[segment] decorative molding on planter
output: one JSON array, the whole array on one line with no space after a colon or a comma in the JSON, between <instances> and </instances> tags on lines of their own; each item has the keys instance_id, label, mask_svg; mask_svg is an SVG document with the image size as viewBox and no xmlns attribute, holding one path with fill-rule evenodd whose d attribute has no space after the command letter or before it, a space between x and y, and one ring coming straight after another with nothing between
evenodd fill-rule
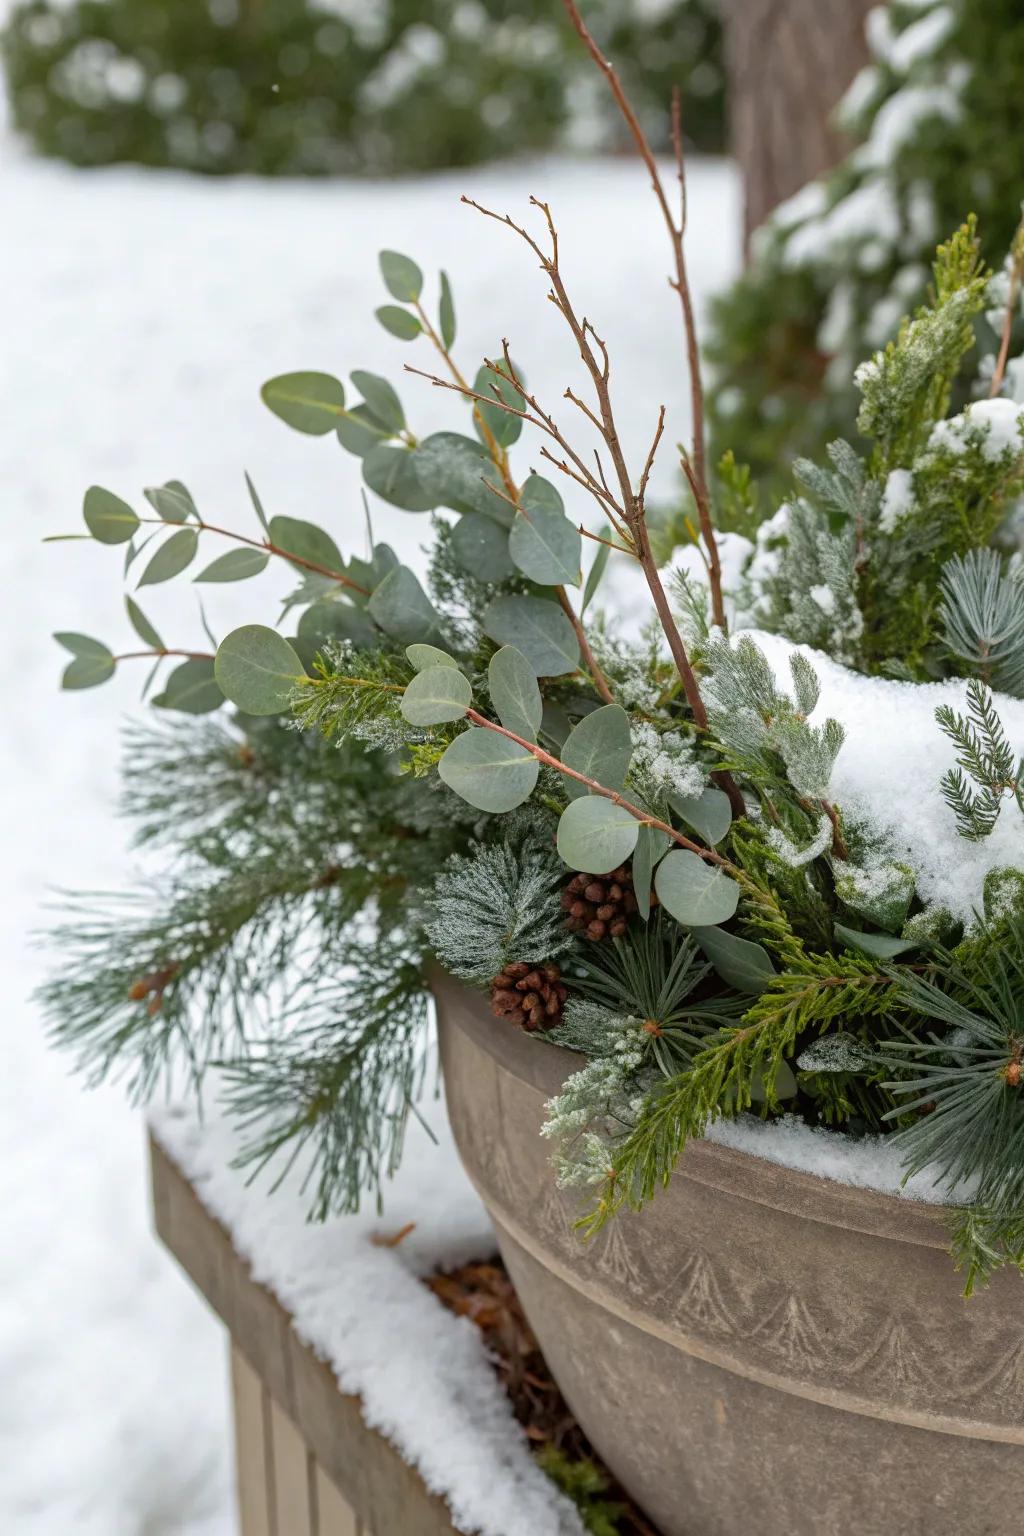
<instances>
[{"instance_id":1,"label":"decorative molding on planter","mask_svg":"<svg viewBox=\"0 0 1024 1536\"><path fill-rule=\"evenodd\" d=\"M248 1264L236 1253L226 1229L213 1217L161 1146L151 1137L150 1152L154 1217L158 1235L226 1326L232 1342L232 1378L238 1460L241 1536L462 1536L442 1499L433 1495L385 1437L365 1424L358 1398L341 1392L331 1369L299 1338L289 1316L271 1292L253 1280Z\"/></svg>"}]
</instances>

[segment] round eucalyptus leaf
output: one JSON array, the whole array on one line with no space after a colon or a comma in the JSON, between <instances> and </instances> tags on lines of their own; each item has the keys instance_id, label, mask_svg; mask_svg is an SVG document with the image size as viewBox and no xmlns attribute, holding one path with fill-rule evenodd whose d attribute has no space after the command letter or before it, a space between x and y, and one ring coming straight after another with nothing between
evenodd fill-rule
<instances>
[{"instance_id":1,"label":"round eucalyptus leaf","mask_svg":"<svg viewBox=\"0 0 1024 1536\"><path fill-rule=\"evenodd\" d=\"M468 680L457 667L446 665L433 665L417 673L407 685L400 708L404 717L414 726L430 726L463 718L472 701L472 692Z\"/></svg>"},{"instance_id":2,"label":"round eucalyptus leaf","mask_svg":"<svg viewBox=\"0 0 1024 1536\"><path fill-rule=\"evenodd\" d=\"M511 526L515 510L488 486L500 486L500 475L484 448L473 439L453 432L439 432L426 437L413 452L419 480L433 500L432 505L442 505L459 512L476 512L489 517L506 527Z\"/></svg>"},{"instance_id":3,"label":"round eucalyptus leaf","mask_svg":"<svg viewBox=\"0 0 1024 1536\"><path fill-rule=\"evenodd\" d=\"M431 643L442 637L439 617L430 600L413 572L405 566L399 566L389 572L374 590L368 604L370 615L386 633L403 645L421 642Z\"/></svg>"},{"instance_id":4,"label":"round eucalyptus leaf","mask_svg":"<svg viewBox=\"0 0 1024 1536\"><path fill-rule=\"evenodd\" d=\"M582 540L579 531L565 515L557 491L539 476L531 475L523 488L509 539L509 552L518 569L531 580L543 585L578 585L581 577Z\"/></svg>"},{"instance_id":5,"label":"round eucalyptus leaf","mask_svg":"<svg viewBox=\"0 0 1024 1536\"><path fill-rule=\"evenodd\" d=\"M414 302L419 298L423 287L423 275L421 270L411 258L391 250L384 250L379 253L379 263L382 276L389 293L395 298L406 303Z\"/></svg>"},{"instance_id":6,"label":"round eucalyptus leaf","mask_svg":"<svg viewBox=\"0 0 1024 1536\"><path fill-rule=\"evenodd\" d=\"M399 340L412 341L418 338L422 333L422 327L418 318L407 310L396 305L386 305L378 308L375 312L376 317L384 329Z\"/></svg>"},{"instance_id":7,"label":"round eucalyptus leaf","mask_svg":"<svg viewBox=\"0 0 1024 1536\"><path fill-rule=\"evenodd\" d=\"M364 610L344 601L324 599L310 605L300 617L297 628L298 637L310 647L313 655L329 641L348 642L358 649L372 649L380 639L379 632L371 619Z\"/></svg>"},{"instance_id":8,"label":"round eucalyptus leaf","mask_svg":"<svg viewBox=\"0 0 1024 1536\"><path fill-rule=\"evenodd\" d=\"M156 707L197 715L211 712L224 704L224 695L216 680L214 660L204 658L191 658L180 664L168 675L162 692L153 698L152 703Z\"/></svg>"},{"instance_id":9,"label":"round eucalyptus leaf","mask_svg":"<svg viewBox=\"0 0 1024 1536\"><path fill-rule=\"evenodd\" d=\"M406 656L417 673L433 666L446 666L452 668L458 667L457 661L446 652L430 644L419 643L406 646Z\"/></svg>"},{"instance_id":10,"label":"round eucalyptus leaf","mask_svg":"<svg viewBox=\"0 0 1024 1536\"><path fill-rule=\"evenodd\" d=\"M579 664L579 646L571 623L559 605L553 601L526 595L501 595L491 601L483 617L483 627L487 635L499 645L513 644L522 652L538 677L554 677L577 671Z\"/></svg>"},{"instance_id":11,"label":"round eucalyptus leaf","mask_svg":"<svg viewBox=\"0 0 1024 1536\"><path fill-rule=\"evenodd\" d=\"M280 714L289 707L292 691L304 675L301 661L288 641L272 629L258 625L245 625L231 632L218 647L215 666L215 677L225 696L246 714L258 716Z\"/></svg>"},{"instance_id":12,"label":"round eucalyptus leaf","mask_svg":"<svg viewBox=\"0 0 1024 1536\"><path fill-rule=\"evenodd\" d=\"M560 756L564 764L609 789L619 791L624 785L632 754L632 740L628 714L621 706L612 704L599 707L584 717L573 729L564 743ZM590 794L588 787L568 777L564 780L565 793L574 799Z\"/></svg>"},{"instance_id":13,"label":"round eucalyptus leaf","mask_svg":"<svg viewBox=\"0 0 1024 1536\"><path fill-rule=\"evenodd\" d=\"M130 621L135 632L143 642L157 650L164 650L164 643L155 628L132 597L126 594L125 599L126 610Z\"/></svg>"},{"instance_id":14,"label":"round eucalyptus leaf","mask_svg":"<svg viewBox=\"0 0 1024 1536\"><path fill-rule=\"evenodd\" d=\"M350 376L373 415L391 432L400 432L405 426L404 411L399 398L392 385L382 377L364 370L354 370Z\"/></svg>"},{"instance_id":15,"label":"round eucalyptus leaf","mask_svg":"<svg viewBox=\"0 0 1024 1536\"><path fill-rule=\"evenodd\" d=\"M275 547L286 554L322 567L331 572L344 573L344 562L341 554L333 539L322 529L311 522L286 516L275 516L270 520L268 538Z\"/></svg>"},{"instance_id":16,"label":"round eucalyptus leaf","mask_svg":"<svg viewBox=\"0 0 1024 1536\"><path fill-rule=\"evenodd\" d=\"M437 503L422 483L417 472L414 450L384 443L372 448L363 458L363 477L369 488L389 503L409 512L423 512L432 510Z\"/></svg>"},{"instance_id":17,"label":"round eucalyptus leaf","mask_svg":"<svg viewBox=\"0 0 1024 1536\"><path fill-rule=\"evenodd\" d=\"M715 787L707 787L699 797L684 796L676 793L669 793L669 803L686 825L697 833L709 845L714 846L727 834L732 821L732 812L728 797L725 793Z\"/></svg>"},{"instance_id":18,"label":"round eucalyptus leaf","mask_svg":"<svg viewBox=\"0 0 1024 1536\"><path fill-rule=\"evenodd\" d=\"M191 527L181 527L163 542L147 564L138 583L139 588L167 581L181 573L194 560L198 547L198 531Z\"/></svg>"},{"instance_id":19,"label":"round eucalyptus leaf","mask_svg":"<svg viewBox=\"0 0 1024 1536\"><path fill-rule=\"evenodd\" d=\"M365 402L360 402L347 411L337 424L336 431L339 442L345 450L359 457L364 457L371 449L392 437L392 431L376 418Z\"/></svg>"},{"instance_id":20,"label":"round eucalyptus leaf","mask_svg":"<svg viewBox=\"0 0 1024 1536\"><path fill-rule=\"evenodd\" d=\"M247 579L259 574L267 567L270 557L267 552L252 548L238 548L229 551L218 557L193 579L198 582L221 583Z\"/></svg>"},{"instance_id":21,"label":"round eucalyptus leaf","mask_svg":"<svg viewBox=\"0 0 1024 1536\"><path fill-rule=\"evenodd\" d=\"M736 911L740 892L738 884L720 869L690 850L672 850L659 864L655 877L655 888L660 901L667 911L682 924L693 927L713 926L728 921Z\"/></svg>"},{"instance_id":22,"label":"round eucalyptus leaf","mask_svg":"<svg viewBox=\"0 0 1024 1536\"><path fill-rule=\"evenodd\" d=\"M90 535L99 542L114 545L128 542L140 525L139 517L128 504L111 492L100 486L92 486L86 491L83 506L83 516Z\"/></svg>"},{"instance_id":23,"label":"round eucalyptus leaf","mask_svg":"<svg viewBox=\"0 0 1024 1536\"><path fill-rule=\"evenodd\" d=\"M591 796L570 803L560 818L557 831L557 846L559 854L570 868L588 873L603 874L615 869L633 853L640 829L640 823L623 807L603 797Z\"/></svg>"},{"instance_id":24,"label":"round eucalyptus leaf","mask_svg":"<svg viewBox=\"0 0 1024 1536\"><path fill-rule=\"evenodd\" d=\"M543 714L543 702L533 670L523 654L513 646L505 646L491 657L488 668L488 685L492 703L502 725L530 742L536 741Z\"/></svg>"},{"instance_id":25,"label":"round eucalyptus leaf","mask_svg":"<svg viewBox=\"0 0 1024 1536\"><path fill-rule=\"evenodd\" d=\"M759 995L767 988L776 973L772 960L762 945L745 939L717 926L706 927L698 926L692 929L694 939L721 979L729 986L741 991Z\"/></svg>"},{"instance_id":26,"label":"round eucalyptus leaf","mask_svg":"<svg viewBox=\"0 0 1024 1536\"><path fill-rule=\"evenodd\" d=\"M516 575L516 568L510 557L508 534L504 527L487 516L476 513L468 513L460 517L451 534L452 548L456 559L461 568L481 581L490 584L503 582Z\"/></svg>"},{"instance_id":27,"label":"round eucalyptus leaf","mask_svg":"<svg viewBox=\"0 0 1024 1536\"><path fill-rule=\"evenodd\" d=\"M450 281L446 272L441 271L440 279L439 326L443 345L450 350L456 338L456 320L453 296Z\"/></svg>"},{"instance_id":28,"label":"round eucalyptus leaf","mask_svg":"<svg viewBox=\"0 0 1024 1536\"><path fill-rule=\"evenodd\" d=\"M540 765L534 756L501 734L482 727L472 727L462 733L449 745L438 765L440 777L455 793L479 810L493 814L501 814L512 810L529 798L536 784Z\"/></svg>"},{"instance_id":29,"label":"round eucalyptus leaf","mask_svg":"<svg viewBox=\"0 0 1024 1536\"><path fill-rule=\"evenodd\" d=\"M293 429L309 435L324 435L337 427L345 405L345 392L341 381L328 373L300 371L276 376L263 385L260 396L269 409Z\"/></svg>"}]
</instances>

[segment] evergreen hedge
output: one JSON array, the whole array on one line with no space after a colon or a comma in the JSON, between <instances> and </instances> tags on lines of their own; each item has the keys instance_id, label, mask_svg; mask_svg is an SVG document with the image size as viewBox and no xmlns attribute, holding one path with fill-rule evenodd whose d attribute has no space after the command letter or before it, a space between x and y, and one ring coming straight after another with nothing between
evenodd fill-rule
<instances>
[{"instance_id":1,"label":"evergreen hedge","mask_svg":"<svg viewBox=\"0 0 1024 1536\"><path fill-rule=\"evenodd\" d=\"M800 456L818 456L826 442L847 432L859 402L853 376L856 365L894 336L902 314L924 301L928 289L931 250L972 208L978 215L984 257L999 264L1018 223L1024 191L1024 31L1019 0L898 0L868 17L873 61L853 84L839 112L858 143L834 172L790 200L755 237L750 267L714 306L706 351L715 377L710 402L715 451L732 447L756 475L782 485L789 465ZM976 386L970 359L959 388L961 400Z\"/></svg>"},{"instance_id":2,"label":"evergreen hedge","mask_svg":"<svg viewBox=\"0 0 1024 1536\"><path fill-rule=\"evenodd\" d=\"M613 146L619 137L605 101L589 86L584 58L554 0L168 0L22 0L12 14L1 42L14 123L40 151L86 167L125 161L209 173L382 175L468 164L503 155L541 151L563 142ZM683 90L687 135L697 149L719 148L723 137L721 39L715 0L596 0L587 11L604 44L629 63L624 73L644 119L666 140L668 99L675 84Z\"/></svg>"}]
</instances>

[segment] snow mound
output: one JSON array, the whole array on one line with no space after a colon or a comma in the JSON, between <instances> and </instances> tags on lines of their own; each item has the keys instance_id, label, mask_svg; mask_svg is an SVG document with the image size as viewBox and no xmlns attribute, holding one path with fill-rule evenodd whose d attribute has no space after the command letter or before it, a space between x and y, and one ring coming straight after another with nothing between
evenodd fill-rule
<instances>
[{"instance_id":1,"label":"snow mound","mask_svg":"<svg viewBox=\"0 0 1024 1536\"><path fill-rule=\"evenodd\" d=\"M946 703L963 714L967 699L964 679L922 685L865 676L851 672L820 652L764 632L750 631L750 635L766 655L782 687L792 689L788 658L797 650L808 658L818 675L822 692L812 722L819 723L831 715L846 728L846 740L837 759L830 786L834 799L846 816L865 820L888 836L893 855L916 869L918 895L928 905L943 906L968 923L981 911L985 877L991 870L1009 866L1024 870L1024 818L1008 800L992 835L976 844L961 837L940 790L940 777L955 764L955 749L934 720L935 708ZM1024 753L1024 701L997 693L993 696L1011 746Z\"/></svg>"},{"instance_id":2,"label":"snow mound","mask_svg":"<svg viewBox=\"0 0 1024 1536\"><path fill-rule=\"evenodd\" d=\"M891 1137L872 1135L859 1140L821 1127L810 1127L792 1115L773 1122L763 1121L750 1114L731 1119L721 1119L708 1126L705 1139L778 1165L846 1185L933 1204L948 1204L953 1197L930 1167L906 1180L900 1154ZM967 1198L968 1189L961 1184L955 1193L958 1202Z\"/></svg>"},{"instance_id":3,"label":"snow mound","mask_svg":"<svg viewBox=\"0 0 1024 1536\"><path fill-rule=\"evenodd\" d=\"M230 1167L238 1148L235 1128L212 1112L201 1122L192 1107L154 1111L149 1122L161 1145L194 1186L205 1207L229 1230L236 1249L289 1312L300 1337L331 1366L343 1391L360 1395L366 1421L385 1435L435 1492L447 1500L457 1526L488 1536L585 1536L578 1513L534 1462L474 1324L447 1311L419 1279L435 1269L489 1256L497 1247L486 1214L461 1169L441 1106L427 1106L439 1145L430 1144L423 1128L413 1121L401 1170L387 1188L385 1218L370 1210L318 1224L308 1223L302 1166L296 1165L275 1190L263 1179L250 1186L245 1172ZM408 1222L416 1225L397 1247L376 1246L371 1238L400 1231Z\"/></svg>"}]
</instances>

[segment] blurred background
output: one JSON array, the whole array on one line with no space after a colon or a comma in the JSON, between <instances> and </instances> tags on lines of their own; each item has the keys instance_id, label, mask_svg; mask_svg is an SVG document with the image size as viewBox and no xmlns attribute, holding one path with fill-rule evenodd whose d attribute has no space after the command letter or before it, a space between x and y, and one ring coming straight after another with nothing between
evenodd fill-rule
<instances>
[{"instance_id":1,"label":"blurred background","mask_svg":"<svg viewBox=\"0 0 1024 1536\"><path fill-rule=\"evenodd\" d=\"M572 354L520 244L460 204L461 193L523 218L531 193L551 202L579 306L600 324L610 346L627 445L640 452L665 401L676 440L687 433L687 384L657 211L606 93L553 0L0 0L4 100L0 116L0 476L6 504L0 559L5 647L2 690L4 1069L0 1076L0 1530L24 1536L227 1536L233 1528L222 1345L213 1322L148 1234L143 1123L113 1084L85 1093L68 1060L50 1053L31 993L48 960L33 940L59 887L111 890L127 886L134 860L117 821L120 725L138 706L139 678L123 675L102 691L61 696L53 629L80 629L128 649L117 556L97 546L39 543L44 535L77 530L84 487L97 482L136 502L143 487L179 477L217 520L245 527L247 468L269 509L340 527L361 513L358 463L327 440L290 436L259 405L260 382L291 369L372 369L397 378L408 354L372 317L383 299L376 252L392 247L452 276L467 370L505 336L541 397L556 398L575 376ZM740 269L746 231L840 152L826 114L863 60L860 0L628 0L591 0L584 13L623 77L658 151L669 149L669 98L678 88L689 168L690 261L700 307ZM186 587L162 587L147 607L170 644L201 640L200 614ZM426 388L402 390L417 434L452 424L452 403ZM416 519L382 504L373 508L376 533L417 564ZM251 615L251 599L220 587L208 608L219 634ZM675 470L666 456L653 487L666 501L676 495Z\"/></svg>"}]
</instances>

